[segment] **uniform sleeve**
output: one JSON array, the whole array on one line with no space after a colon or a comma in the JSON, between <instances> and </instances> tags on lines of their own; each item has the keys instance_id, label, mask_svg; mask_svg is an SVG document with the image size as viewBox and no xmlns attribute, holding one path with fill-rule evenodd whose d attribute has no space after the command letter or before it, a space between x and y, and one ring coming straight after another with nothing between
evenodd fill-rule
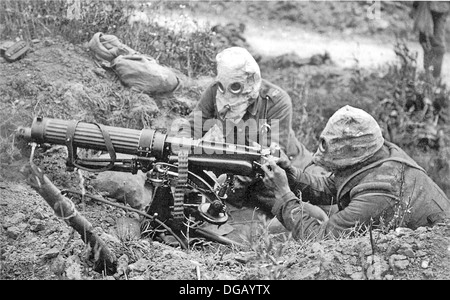
<instances>
[{"instance_id":1,"label":"uniform sleeve","mask_svg":"<svg viewBox=\"0 0 450 300\"><path fill-rule=\"evenodd\" d=\"M342 210L330 216L329 220L322 223L314 217L314 212L312 208L314 205L300 201L292 192L279 199L273 209L273 213L280 221L292 234L295 239L317 238L319 239L328 236L338 237L343 233L357 230L362 226L368 226L373 219L376 224L380 217L388 210L393 207L397 199L390 186L384 183L379 184L373 183L356 186L350 193L350 204Z\"/></svg>"},{"instance_id":2,"label":"uniform sleeve","mask_svg":"<svg viewBox=\"0 0 450 300\"><path fill-rule=\"evenodd\" d=\"M207 120L214 120L215 118L214 89L210 85L202 94L200 99L191 113L188 118L188 120L191 126L191 134L194 139L200 139L213 125L213 123Z\"/></svg>"},{"instance_id":3,"label":"uniform sleeve","mask_svg":"<svg viewBox=\"0 0 450 300\"><path fill-rule=\"evenodd\" d=\"M331 216L326 227L326 233L336 237L345 232L355 230L355 228L368 226L372 221L374 225L378 224L381 216L386 215L387 212L392 209L399 200L390 184L381 182L374 183L367 183L359 184L350 191L350 202L344 209Z\"/></svg>"},{"instance_id":4,"label":"uniform sleeve","mask_svg":"<svg viewBox=\"0 0 450 300\"><path fill-rule=\"evenodd\" d=\"M293 191L300 190L302 193L302 197L304 201L307 201L315 205L331 205L337 203L335 198L337 191L334 178L334 174L327 176L316 176L300 170L296 167L296 173L295 178L290 186Z\"/></svg>"},{"instance_id":5,"label":"uniform sleeve","mask_svg":"<svg viewBox=\"0 0 450 300\"><path fill-rule=\"evenodd\" d=\"M271 129L271 142L277 143L286 153L289 140L289 136L292 123L292 105L290 97L284 92L282 92L275 88L275 91L271 93L272 103L268 108L267 115L267 119L270 123Z\"/></svg>"},{"instance_id":6,"label":"uniform sleeve","mask_svg":"<svg viewBox=\"0 0 450 300\"><path fill-rule=\"evenodd\" d=\"M294 239L299 240L319 238L323 236L325 227L318 219L313 216L314 209L320 209L320 208L309 203L304 202L299 199L291 192L289 192L280 199L278 199L272 210L272 212L283 225L285 228L291 232Z\"/></svg>"}]
</instances>

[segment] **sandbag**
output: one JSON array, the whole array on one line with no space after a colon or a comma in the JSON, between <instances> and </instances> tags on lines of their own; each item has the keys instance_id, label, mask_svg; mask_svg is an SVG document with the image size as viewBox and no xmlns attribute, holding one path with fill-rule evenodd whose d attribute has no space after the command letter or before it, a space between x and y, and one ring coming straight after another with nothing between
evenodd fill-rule
<instances>
[{"instance_id":1,"label":"sandbag","mask_svg":"<svg viewBox=\"0 0 450 300\"><path fill-rule=\"evenodd\" d=\"M153 186L146 182L146 174L140 171L136 174L111 171L105 171L98 174L96 178L92 179L91 184L97 191L106 193L107 196L121 202L129 205L133 208L139 209L143 209L151 203L153 192Z\"/></svg>"},{"instance_id":2,"label":"sandbag","mask_svg":"<svg viewBox=\"0 0 450 300\"><path fill-rule=\"evenodd\" d=\"M127 86L137 91L152 94L165 93L174 91L179 86L180 82L179 78L173 70L167 67L160 65L152 58L145 55L121 55L113 60L111 67L114 68L122 83Z\"/></svg>"},{"instance_id":3,"label":"sandbag","mask_svg":"<svg viewBox=\"0 0 450 300\"><path fill-rule=\"evenodd\" d=\"M103 34L102 32L97 32L91 39L88 44L90 51L92 51L95 57L100 60L105 60L110 62L120 55L128 55L139 54L138 52L124 44L120 42L120 41L116 36L112 35Z\"/></svg>"}]
</instances>

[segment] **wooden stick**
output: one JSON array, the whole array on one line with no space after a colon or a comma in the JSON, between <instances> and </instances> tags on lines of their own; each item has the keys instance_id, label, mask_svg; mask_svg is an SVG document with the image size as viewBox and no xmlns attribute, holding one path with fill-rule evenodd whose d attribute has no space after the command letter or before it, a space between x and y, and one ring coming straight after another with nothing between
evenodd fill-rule
<instances>
[{"instance_id":1,"label":"wooden stick","mask_svg":"<svg viewBox=\"0 0 450 300\"><path fill-rule=\"evenodd\" d=\"M110 252L105 242L99 236L94 233L92 224L83 216L77 211L73 202L61 194L61 192L37 166L31 161L22 168L21 172L25 177L28 184L41 195L54 211L57 216L63 219L66 223L77 231L81 236L84 242L90 246L94 259L94 270L100 273L104 271L108 275L113 275L116 271L117 261L115 255Z\"/></svg>"}]
</instances>

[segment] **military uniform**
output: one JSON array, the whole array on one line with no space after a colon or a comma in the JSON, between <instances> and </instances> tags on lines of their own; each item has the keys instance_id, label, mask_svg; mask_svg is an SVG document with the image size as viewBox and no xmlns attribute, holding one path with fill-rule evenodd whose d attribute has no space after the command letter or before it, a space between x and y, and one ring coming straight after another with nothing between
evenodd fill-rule
<instances>
[{"instance_id":1,"label":"military uniform","mask_svg":"<svg viewBox=\"0 0 450 300\"><path fill-rule=\"evenodd\" d=\"M294 162L296 166L301 168L305 166L310 162L312 155L310 151L302 144L298 141L292 128L292 106L291 99L288 94L279 87L263 79L259 97L248 107L246 112L242 119L238 124L234 124L231 120L221 120L216 105L216 97L217 87L215 83L211 84L203 93L198 103L189 117L189 121L191 125L193 137L197 139L201 138L211 129L213 125L217 125L223 130L223 134L226 142L250 145L252 141L260 143L264 134L263 130L270 130L273 132L279 132L270 140L265 143L276 142ZM240 139L239 134L245 130L245 125L249 124L248 120L254 120L257 125L256 140L251 140L251 132L244 134L245 139ZM201 119L195 119L195 114L201 112ZM261 144L267 148L270 144ZM277 123L272 121L277 119ZM299 161L295 161L298 157Z\"/></svg>"},{"instance_id":2,"label":"military uniform","mask_svg":"<svg viewBox=\"0 0 450 300\"><path fill-rule=\"evenodd\" d=\"M298 239L315 237L320 238L330 236L337 237L344 233L363 230L371 225L389 228L404 226L414 229L421 226L433 225L439 222L450 218L450 201L444 193L417 163L395 144L385 141L377 121L364 110L346 105L335 112L330 118L320 136L318 148L313 157L313 162L332 172L330 176L317 177L292 167L284 156L277 163L269 162L271 168L262 166L265 173L264 184L272 189L277 199L272 211L279 221ZM336 204L339 210L328 215L318 206ZM300 200L292 191L302 191Z\"/></svg>"},{"instance_id":3,"label":"military uniform","mask_svg":"<svg viewBox=\"0 0 450 300\"><path fill-rule=\"evenodd\" d=\"M433 1L425 2L415 1L414 6L415 10L419 9L419 5L427 5L429 10L430 10L432 22L432 34L428 34L424 32L419 32L419 41L424 51L424 68L427 69L433 65L433 77L440 77L445 51L446 53L445 28L446 20L450 11L450 2L444 1ZM417 14L418 17L421 14Z\"/></svg>"},{"instance_id":4,"label":"military uniform","mask_svg":"<svg viewBox=\"0 0 450 300\"><path fill-rule=\"evenodd\" d=\"M251 103L240 122L236 124L229 120L219 118L219 112L216 105L216 99L217 87L216 83L211 84L203 93L198 103L189 117L193 138L198 139L202 137L216 124L221 129L226 142L239 144L252 145L251 142L256 142L264 147L269 147L271 142L276 142L288 156L296 167L303 169L311 162L312 154L296 137L291 125L292 121L292 102L288 94L278 86L263 79L258 97ZM270 214L271 208L275 200L272 193L266 189L260 180L242 176L236 176L234 193L229 196L228 202L238 207L253 205L259 206ZM250 119L257 125L256 132L246 132L246 125L250 124ZM264 139L263 136L269 136L269 139Z\"/></svg>"},{"instance_id":5,"label":"military uniform","mask_svg":"<svg viewBox=\"0 0 450 300\"><path fill-rule=\"evenodd\" d=\"M298 172L294 189L301 189L303 200L315 205L338 204L339 211L330 216L328 220L322 224L300 209L304 206L293 193L289 192L276 202L273 208L273 212L285 227L293 232L293 236L300 239L309 236L315 236L319 238L329 235L336 237L345 232L352 231L360 225L367 226L373 221L373 225L389 224L393 219L399 221L403 218L402 226L414 229L421 226L433 225L437 222L450 218L450 200L417 163L396 145L386 141L381 149L367 161L352 168L337 172L328 177L315 177L303 172Z\"/></svg>"}]
</instances>

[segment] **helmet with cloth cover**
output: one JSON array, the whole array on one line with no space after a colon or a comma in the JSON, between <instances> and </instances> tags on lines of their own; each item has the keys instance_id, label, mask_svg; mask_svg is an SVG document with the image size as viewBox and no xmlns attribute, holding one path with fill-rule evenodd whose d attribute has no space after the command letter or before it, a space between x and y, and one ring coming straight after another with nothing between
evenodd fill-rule
<instances>
[{"instance_id":1,"label":"helmet with cloth cover","mask_svg":"<svg viewBox=\"0 0 450 300\"><path fill-rule=\"evenodd\" d=\"M384 139L382 135L382 131L375 119L369 114L363 110L346 105L335 112L330 118L320 136L319 146L313 158L314 163L318 164L331 171L340 170L365 161L375 154L381 148L384 143Z\"/></svg>"}]
</instances>

